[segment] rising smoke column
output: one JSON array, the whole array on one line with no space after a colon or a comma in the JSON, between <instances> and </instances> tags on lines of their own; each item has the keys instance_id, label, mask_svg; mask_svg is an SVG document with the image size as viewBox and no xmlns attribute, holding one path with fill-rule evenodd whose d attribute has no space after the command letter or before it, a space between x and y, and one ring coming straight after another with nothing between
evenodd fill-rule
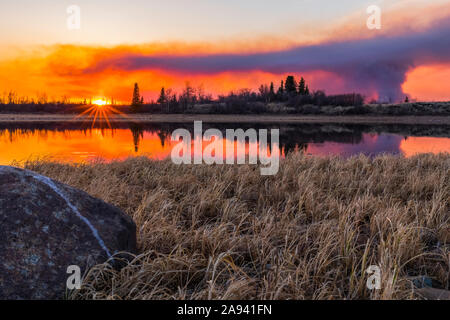
<instances>
[{"instance_id":1,"label":"rising smoke column","mask_svg":"<svg viewBox=\"0 0 450 320\"><path fill-rule=\"evenodd\" d=\"M436 63L450 63L450 21L438 21L431 27L420 32L405 33L394 36L384 36L368 39L351 40L330 42L316 45L295 47L287 50L262 53L246 54L176 55L159 55L121 54L101 61L83 70L86 74L99 72L109 69L117 69L129 71L156 69L193 74L216 74L224 72L233 72L252 71L256 70L277 73L323 71L334 73L343 80L346 90L366 93L376 91L381 101L398 101L405 97L401 87L405 80L407 72L417 66Z\"/></svg>"}]
</instances>

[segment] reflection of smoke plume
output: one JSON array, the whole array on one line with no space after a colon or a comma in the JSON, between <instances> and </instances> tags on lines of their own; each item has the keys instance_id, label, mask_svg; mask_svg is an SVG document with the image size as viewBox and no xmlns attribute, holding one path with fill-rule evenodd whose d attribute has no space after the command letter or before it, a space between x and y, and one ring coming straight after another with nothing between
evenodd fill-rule
<instances>
[{"instance_id":1,"label":"reflection of smoke plume","mask_svg":"<svg viewBox=\"0 0 450 320\"><path fill-rule=\"evenodd\" d=\"M242 55L238 54L206 55L197 56L145 55L124 55L104 60L84 71L88 73L101 71L108 68L129 70L152 69L159 69L197 74L211 74L229 71L240 71L261 70L276 73L318 71L317 70L327 71L336 74L344 80L346 89L365 93L375 90L381 99L399 100L403 95L401 86L405 79L406 72L412 68L424 64L446 62L450 62L450 22L443 21L422 32L399 35L391 37L381 37L370 39L334 42L310 46L298 47L283 51Z\"/></svg>"}]
</instances>

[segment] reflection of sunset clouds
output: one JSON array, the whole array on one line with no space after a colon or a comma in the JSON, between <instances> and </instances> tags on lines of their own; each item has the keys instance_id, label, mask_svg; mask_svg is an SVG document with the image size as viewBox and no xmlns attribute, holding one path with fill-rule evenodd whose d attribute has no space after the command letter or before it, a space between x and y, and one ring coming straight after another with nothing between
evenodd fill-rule
<instances>
[{"instance_id":1,"label":"reflection of sunset clouds","mask_svg":"<svg viewBox=\"0 0 450 320\"><path fill-rule=\"evenodd\" d=\"M422 153L431 153L435 154L442 153L450 153L450 138L420 137L408 137L407 139L403 139L400 144L400 149L403 154L407 157Z\"/></svg>"},{"instance_id":2,"label":"reflection of sunset clouds","mask_svg":"<svg viewBox=\"0 0 450 320\"><path fill-rule=\"evenodd\" d=\"M170 134L137 130L133 133L133 129L95 129L86 131L78 130L55 131L49 130L37 130L33 132L25 132L4 130L0 135L0 164L9 164L15 160L20 161L51 156L54 160L63 161L85 162L99 157L106 160L119 159L124 159L130 156L147 156L152 159L161 160L170 158L172 148L180 142L170 141ZM429 153L450 152L450 138L418 137L405 137L394 134L385 134L363 133L362 140L354 144L348 143L327 141L320 143L308 143L304 152L313 155L341 155L345 157L360 153L371 155L382 153L402 154L408 157L418 153ZM235 157L239 154L244 154L248 156L250 148L260 149L260 145L256 143L251 144L234 141ZM268 153L281 151L277 145L274 151L263 147ZM202 145L202 151L212 142L204 141ZM218 141L224 146L223 155L226 156L226 149L222 139ZM191 151L194 155L194 141L191 140ZM282 157L286 154L281 149ZM282 149L284 141L280 141Z\"/></svg>"},{"instance_id":3,"label":"reflection of sunset clouds","mask_svg":"<svg viewBox=\"0 0 450 320\"><path fill-rule=\"evenodd\" d=\"M162 145L160 138L156 133L151 133L145 132L142 139L139 142L139 150L135 153L133 141L133 135L130 130L122 129L117 129L113 130L96 130L84 132L80 131L52 132L43 140L38 131L22 135L11 142L7 131L0 135L0 147L3 151L0 155L0 163L4 164L8 164L15 160L21 161L33 158L50 156L56 160L81 162L98 157L108 160L115 159L123 159L130 156L143 155L148 154L150 158L161 160L170 156L171 146L171 142L167 141Z\"/></svg>"},{"instance_id":4,"label":"reflection of sunset clouds","mask_svg":"<svg viewBox=\"0 0 450 320\"><path fill-rule=\"evenodd\" d=\"M261 150L264 157L264 152L269 158L273 153L283 155L278 144L275 143L272 148L269 143L267 146L260 146L260 143L256 142L247 142L243 143L239 140L235 140L233 144L233 149L234 161L241 155L245 155L247 160L250 154L250 150L255 150L258 155ZM190 149L193 157L197 156L201 156L207 150L209 145L215 144L222 147L222 154L225 162L227 155L227 143L231 143L225 138L218 138L216 142L215 137L210 141L203 141L201 145L201 150L196 150L195 146L196 144L200 146L200 139L201 138L197 137L191 140L191 144ZM184 146L188 144L186 142L179 142L184 143ZM215 157L215 151L211 154ZM178 142L172 142L172 144L177 144ZM185 147L182 149L185 150L189 149Z\"/></svg>"},{"instance_id":5,"label":"reflection of sunset clouds","mask_svg":"<svg viewBox=\"0 0 450 320\"><path fill-rule=\"evenodd\" d=\"M361 143L353 144L333 142L315 143L310 143L305 151L307 154L318 155L336 155L349 156L354 154L363 153L367 155L373 155L381 153L392 153L396 154L400 152L399 148L400 142L403 138L401 136L390 134L384 134L380 135L371 133L364 133L363 138Z\"/></svg>"}]
</instances>

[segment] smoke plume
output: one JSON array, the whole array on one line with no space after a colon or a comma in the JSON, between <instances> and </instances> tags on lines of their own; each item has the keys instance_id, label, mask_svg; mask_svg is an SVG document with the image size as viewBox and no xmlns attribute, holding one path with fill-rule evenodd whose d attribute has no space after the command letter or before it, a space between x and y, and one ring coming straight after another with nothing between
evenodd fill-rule
<instances>
[{"instance_id":1,"label":"smoke plume","mask_svg":"<svg viewBox=\"0 0 450 320\"><path fill-rule=\"evenodd\" d=\"M86 73L93 73L102 71L106 69L119 69L129 71L151 69L157 69L194 74L215 74L223 72L237 72L258 70L280 74L290 72L295 73L319 71L325 71L333 73L342 79L346 90L365 93L376 91L380 100L398 101L403 98L402 86L408 71L420 65L450 62L450 21L442 21L434 24L431 28L419 32L405 33L394 36L385 36L368 39L338 41L308 46L301 46L282 51L247 54L178 55L154 55L124 54L102 60L84 71Z\"/></svg>"}]
</instances>

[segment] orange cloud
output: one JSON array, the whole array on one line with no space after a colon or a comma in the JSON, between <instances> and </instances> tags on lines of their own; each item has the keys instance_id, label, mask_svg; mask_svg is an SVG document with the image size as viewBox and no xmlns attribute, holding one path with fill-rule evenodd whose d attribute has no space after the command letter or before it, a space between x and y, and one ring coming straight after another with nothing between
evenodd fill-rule
<instances>
[{"instance_id":1,"label":"orange cloud","mask_svg":"<svg viewBox=\"0 0 450 320\"><path fill-rule=\"evenodd\" d=\"M202 85L205 91L216 95L243 88L256 90L260 84L274 82L276 90L279 85L279 81L288 75L261 71L241 72L226 72L208 75L202 74L193 74L161 70L145 70L129 71L117 69L86 74L82 71L90 65L109 57L129 53L167 52L165 50L179 54L190 53L191 46L186 45L175 45L173 50L163 45L154 47L150 45L138 46L123 46L107 48L102 47L66 46L59 46L51 47L17 59L0 62L0 86L4 94L12 90L22 96L36 97L40 94L47 93L49 98L58 99L64 96L74 99L101 97L113 98L126 103L131 99L133 83L138 82L146 100L156 99L161 87L172 88L179 93L188 81L195 87ZM403 91L420 100L449 100L450 85L447 80L450 74L450 65L433 65L415 68L407 74L407 79L403 86ZM330 93L345 92L345 83L338 75L323 71L315 71L300 74L306 78L312 89L325 89ZM205 49L203 45L198 47L192 46L193 52ZM210 47L210 52L215 52L218 48ZM371 97L375 96L374 92Z\"/></svg>"},{"instance_id":2,"label":"orange cloud","mask_svg":"<svg viewBox=\"0 0 450 320\"><path fill-rule=\"evenodd\" d=\"M138 82L146 99L155 99L162 86L170 87L180 92L188 80L195 87L203 85L206 91L216 95L242 88L250 88L255 89L259 84L274 81L278 82L282 75L274 75L269 73L256 71L249 73L223 73L209 76L185 74L160 70L131 71L117 70L107 70L87 75L82 71L92 64L112 56L134 53L152 53L170 52L174 54L193 54L201 51L211 53L219 52L217 47L200 44L195 45L175 44L171 47L167 44L158 44L154 45L106 47L92 47L69 45L60 45L41 49L23 57L12 60L0 62L0 86L5 93L11 91L17 92L21 96L37 97L41 93L48 93L50 98L58 99L64 96L74 99L81 99L102 96L128 102L131 96L133 83Z\"/></svg>"},{"instance_id":3,"label":"orange cloud","mask_svg":"<svg viewBox=\"0 0 450 320\"><path fill-rule=\"evenodd\" d=\"M403 91L420 100L433 101L433 100L440 101L446 101L450 100L450 65L429 65L427 66L421 66L408 73L406 81L403 85Z\"/></svg>"}]
</instances>

